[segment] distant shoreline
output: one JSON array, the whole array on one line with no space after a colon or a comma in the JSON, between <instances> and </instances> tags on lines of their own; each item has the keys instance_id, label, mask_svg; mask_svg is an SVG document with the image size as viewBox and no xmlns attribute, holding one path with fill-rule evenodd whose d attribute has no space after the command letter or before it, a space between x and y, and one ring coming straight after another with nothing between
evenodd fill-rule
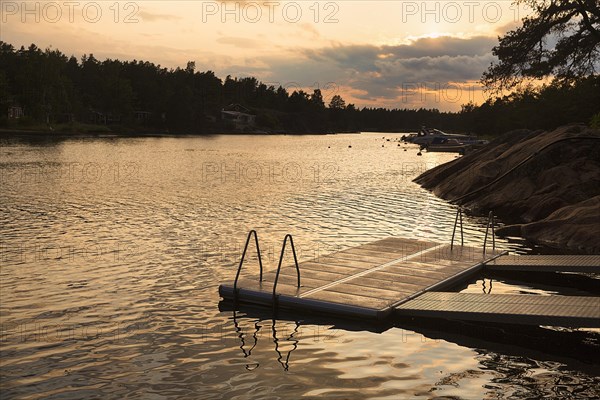
<instances>
[{"instance_id":1,"label":"distant shoreline","mask_svg":"<svg viewBox=\"0 0 600 400\"><path fill-rule=\"evenodd\" d=\"M98 131L82 132L69 132L61 131L39 130L0 129L0 138L23 137L49 138L118 138L151 137L159 138L162 137L206 137L222 135L243 136L249 136L253 135L262 136L291 135L289 136L314 135L360 134L360 131L328 132L323 132L319 133L313 132L264 132L260 131L250 132L229 131L205 133L173 133L156 131L144 132L134 131L116 132L110 131L102 132Z\"/></svg>"}]
</instances>

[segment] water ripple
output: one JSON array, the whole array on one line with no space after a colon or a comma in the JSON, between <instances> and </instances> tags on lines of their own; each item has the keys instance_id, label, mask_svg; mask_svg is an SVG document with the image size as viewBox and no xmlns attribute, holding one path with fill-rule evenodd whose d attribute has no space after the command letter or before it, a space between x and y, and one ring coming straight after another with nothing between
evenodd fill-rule
<instances>
[{"instance_id":1,"label":"water ripple","mask_svg":"<svg viewBox=\"0 0 600 400\"><path fill-rule=\"evenodd\" d=\"M44 142L4 141L2 150L0 208L2 247L0 274L0 379L3 398L182 398L281 399L325 396L329 398L490 397L572 396L593 397L599 384L592 374L531 359L518 360L499 354L486 354L442 340L434 340L410 330L392 328L380 333L339 329L326 323L302 323L242 316L232 321L231 312L219 312L217 284L233 277L248 229L258 229L267 271L276 267L283 235L292 232L301 261L389 236L406 236L447 242L452 232L455 208L410 181L420 172L455 156L436 153L416 155L417 149L381 145L381 134L322 136L221 136L210 138L120 139L82 139ZM485 219L465 215L465 243L482 245ZM530 251L524 244L498 240L498 247L518 252ZM395 141L401 134L385 134ZM249 265L257 261L249 254Z\"/></svg>"}]
</instances>

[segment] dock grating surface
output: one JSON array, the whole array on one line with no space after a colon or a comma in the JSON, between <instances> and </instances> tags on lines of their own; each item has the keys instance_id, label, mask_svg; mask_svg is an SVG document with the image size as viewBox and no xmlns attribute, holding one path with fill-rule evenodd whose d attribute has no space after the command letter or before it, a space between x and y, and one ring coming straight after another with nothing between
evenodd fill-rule
<instances>
[{"instance_id":1,"label":"dock grating surface","mask_svg":"<svg viewBox=\"0 0 600 400\"><path fill-rule=\"evenodd\" d=\"M585 327L600 327L600 297L526 295L522 294L485 294L434 292L429 292L396 307L396 314L401 316L422 317L436 317L471 320L487 322L530 324L535 325L555 325Z\"/></svg>"},{"instance_id":2,"label":"dock grating surface","mask_svg":"<svg viewBox=\"0 0 600 400\"><path fill-rule=\"evenodd\" d=\"M600 255L524 255L520 256L512 255L504 255L493 260L486 264L486 269L495 270L519 271L560 272L583 272L600 273Z\"/></svg>"}]
</instances>

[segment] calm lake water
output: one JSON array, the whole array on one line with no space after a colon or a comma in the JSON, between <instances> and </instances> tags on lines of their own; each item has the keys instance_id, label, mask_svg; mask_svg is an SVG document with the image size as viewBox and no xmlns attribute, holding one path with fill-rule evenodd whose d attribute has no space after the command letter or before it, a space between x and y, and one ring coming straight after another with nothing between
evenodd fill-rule
<instances>
[{"instance_id":1,"label":"calm lake water","mask_svg":"<svg viewBox=\"0 0 600 400\"><path fill-rule=\"evenodd\" d=\"M248 230L257 229L267 270L276 267L282 239L291 232L301 261L392 235L446 241L450 239L456 209L410 181L421 172L456 156L437 153L417 155L417 149L396 143L401 134L365 133L358 135L293 136L218 136L207 138L95 138L60 140L2 140L0 171L1 175L0 364L2 398L100 398L281 399L308 398L371 399L438 398L594 398L600 395L599 363L584 348L598 345L600 336L595 331L565 332L555 329L523 329L532 338L507 344L509 332L496 334L498 341L475 333L483 327L440 322L432 327L415 322L377 326L296 315L281 315L274 321L268 311L246 309L236 313L219 306L218 284L233 279ZM562 293L560 288L482 276L459 290L478 292L505 293ZM465 217L465 242L482 245L485 218ZM562 351L539 350L539 331L546 331L562 345ZM497 246L519 253L536 252L520 240L497 240Z\"/></svg>"}]
</instances>

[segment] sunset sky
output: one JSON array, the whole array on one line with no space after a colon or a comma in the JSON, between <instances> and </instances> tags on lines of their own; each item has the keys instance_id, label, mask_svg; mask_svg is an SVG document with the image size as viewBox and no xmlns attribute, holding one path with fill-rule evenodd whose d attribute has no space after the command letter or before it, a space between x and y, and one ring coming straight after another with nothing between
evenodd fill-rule
<instances>
[{"instance_id":1,"label":"sunset sky","mask_svg":"<svg viewBox=\"0 0 600 400\"><path fill-rule=\"evenodd\" d=\"M211 70L223 79L228 75L240 77L253 76L268 84L281 85L289 89L302 88L310 92L320 87L327 101L336 93L357 106L378 106L392 108L434 107L443 110L457 110L470 100L480 104L485 97L477 81L493 59L491 50L500 35L515 27L528 10L522 7L518 8L509 1L271 1L235 1L219 2L194 0L186 1L86 1L26 2L1 0L0 39L17 47L34 43L42 48L50 47L77 57L92 53L97 59L146 60L171 68L184 67L188 61L195 61L197 70Z\"/></svg>"}]
</instances>

